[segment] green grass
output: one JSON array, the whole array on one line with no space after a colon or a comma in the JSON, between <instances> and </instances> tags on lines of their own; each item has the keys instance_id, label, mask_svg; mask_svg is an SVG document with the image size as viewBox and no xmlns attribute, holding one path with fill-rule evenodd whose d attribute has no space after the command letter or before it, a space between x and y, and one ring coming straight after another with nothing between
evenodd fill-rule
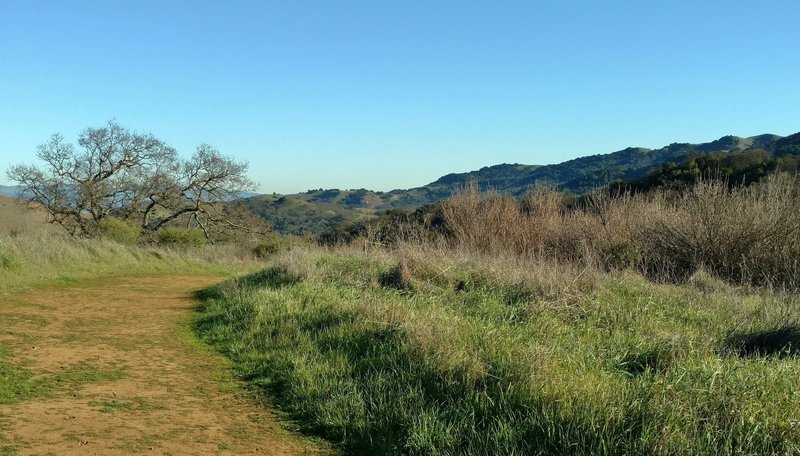
<instances>
[{"instance_id":1,"label":"green grass","mask_svg":"<svg viewBox=\"0 0 800 456\"><path fill-rule=\"evenodd\" d=\"M87 364L77 364L60 371L48 373L34 377L32 373L20 365L0 359L0 405L11 404L25 400L42 397L49 397L60 392L75 392L81 385L119 379L125 376L124 370L99 370ZM8 357L8 352L0 353L4 357Z\"/></svg>"},{"instance_id":2,"label":"green grass","mask_svg":"<svg viewBox=\"0 0 800 456\"><path fill-rule=\"evenodd\" d=\"M0 359L0 405L9 404L17 402L40 394L39 385L31 379L31 373Z\"/></svg>"},{"instance_id":3,"label":"green grass","mask_svg":"<svg viewBox=\"0 0 800 456\"><path fill-rule=\"evenodd\" d=\"M555 267L427 252L405 255L412 276L411 287L402 290L380 287L379 278L397 265L397 257L340 252L293 252L280 255L267 270L215 286L200 294L205 302L195 327L202 338L233 359L242 378L271 395L305 432L324 437L350 452L360 454L792 454L800 451L800 363L790 349L770 356L741 352L729 343L740 335L766 333L799 314L795 295L750 294L737 289L713 293L688 286L654 285L633 274L601 275Z\"/></svg>"}]
</instances>

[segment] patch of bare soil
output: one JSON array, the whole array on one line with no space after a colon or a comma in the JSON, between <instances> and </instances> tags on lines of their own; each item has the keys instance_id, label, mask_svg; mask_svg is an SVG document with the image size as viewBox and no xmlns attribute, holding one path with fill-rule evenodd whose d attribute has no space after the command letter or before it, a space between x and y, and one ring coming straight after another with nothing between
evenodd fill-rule
<instances>
[{"instance_id":1,"label":"patch of bare soil","mask_svg":"<svg viewBox=\"0 0 800 456\"><path fill-rule=\"evenodd\" d=\"M182 332L182 323L196 304L191 292L216 282L213 277L172 277L151 278L113 278L90 286L29 291L0 297L1 345L11 350L13 363L20 364L37 378L52 379L49 393L8 405L0 405L0 436L6 452L21 454L87 455L98 454L259 454L280 455L321 453L320 447L281 428L268 410L241 393L238 384L231 379L228 362L190 341Z\"/></svg>"}]
</instances>

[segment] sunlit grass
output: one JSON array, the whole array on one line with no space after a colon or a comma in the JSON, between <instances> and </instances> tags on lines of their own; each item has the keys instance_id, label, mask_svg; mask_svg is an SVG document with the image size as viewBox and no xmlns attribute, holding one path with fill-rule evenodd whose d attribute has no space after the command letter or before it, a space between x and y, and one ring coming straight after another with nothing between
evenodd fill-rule
<instances>
[{"instance_id":1,"label":"sunlit grass","mask_svg":"<svg viewBox=\"0 0 800 456\"><path fill-rule=\"evenodd\" d=\"M798 315L797 297L724 288L714 292L692 286L655 285L632 273L600 274L540 263L443 252L399 251L411 272L411 285L401 290L381 285L381 277L398 265L398 256L382 252L366 255L349 251L328 252L295 250L280 255L268 270L207 289L197 331L235 361L243 377L267 389L306 432L324 436L355 453L466 454L790 454L800 450L800 362L795 356L748 356L730 347L731 335L764 331Z\"/></svg>"}]
</instances>

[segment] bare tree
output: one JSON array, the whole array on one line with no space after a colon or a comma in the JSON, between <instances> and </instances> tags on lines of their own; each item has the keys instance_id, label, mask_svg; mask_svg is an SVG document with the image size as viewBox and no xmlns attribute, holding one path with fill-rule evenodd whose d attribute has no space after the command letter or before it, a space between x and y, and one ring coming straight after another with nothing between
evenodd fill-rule
<instances>
[{"instance_id":1,"label":"bare tree","mask_svg":"<svg viewBox=\"0 0 800 456\"><path fill-rule=\"evenodd\" d=\"M132 132L111 121L104 128L87 128L78 138L79 151L57 134L38 148L37 157L45 163L43 167L32 165L15 165L7 171L8 178L19 183L22 197L39 203L46 209L52 222L62 226L73 235L88 235L96 223L106 217L118 217L138 226L145 233L154 232L166 226L182 224L188 229L201 229L212 243L211 228L249 229L224 208L242 192L255 189L256 185L246 177L247 164L222 155L219 151L206 144L200 145L189 160L180 159L175 150L151 135Z\"/></svg>"}]
</instances>

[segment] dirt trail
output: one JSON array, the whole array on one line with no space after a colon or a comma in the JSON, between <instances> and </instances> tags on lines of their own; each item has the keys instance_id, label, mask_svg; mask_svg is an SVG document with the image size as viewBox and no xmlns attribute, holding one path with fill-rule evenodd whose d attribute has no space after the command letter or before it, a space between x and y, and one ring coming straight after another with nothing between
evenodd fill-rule
<instances>
[{"instance_id":1,"label":"dirt trail","mask_svg":"<svg viewBox=\"0 0 800 456\"><path fill-rule=\"evenodd\" d=\"M229 376L226 361L193 344L182 334L181 323L196 304L191 292L219 280L207 277L172 277L153 278L113 278L88 286L28 291L0 297L0 348L11 349L12 356L9 360L34 374L33 380L47 386L47 393L9 405L0 405L0 447L10 454L171 454L316 454L320 450L312 444L278 428L275 418L241 392Z\"/></svg>"}]
</instances>

